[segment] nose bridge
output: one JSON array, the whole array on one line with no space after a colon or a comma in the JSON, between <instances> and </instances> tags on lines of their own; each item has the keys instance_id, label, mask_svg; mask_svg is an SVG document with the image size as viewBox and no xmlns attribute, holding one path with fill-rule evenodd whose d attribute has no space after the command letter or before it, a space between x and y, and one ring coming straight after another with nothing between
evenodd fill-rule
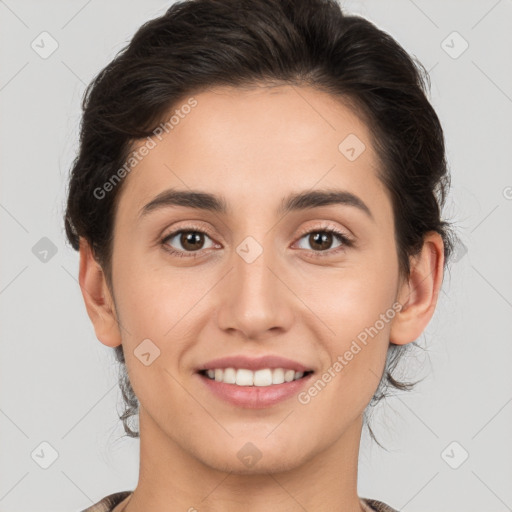
<instances>
[{"instance_id":1,"label":"nose bridge","mask_svg":"<svg viewBox=\"0 0 512 512\"><path fill-rule=\"evenodd\" d=\"M266 300L270 300L272 296L270 292L275 285L272 281L276 278L268 268L276 264L276 258L273 231L268 231L271 220L260 208L248 209L254 207L246 204L242 221L239 225L240 232L244 237L238 244L233 247L232 262L234 266L232 278L235 282L234 289L239 293L245 293L257 301L260 294L267 295Z\"/></svg>"},{"instance_id":2,"label":"nose bridge","mask_svg":"<svg viewBox=\"0 0 512 512\"><path fill-rule=\"evenodd\" d=\"M271 237L267 237L264 244L251 236L247 236L236 248L236 252L233 256L234 271L232 276L233 284L233 292L237 297L237 303L244 304L248 311L259 315L270 312L277 292L276 288L275 277L268 267L272 265L273 256L271 251L273 250ZM263 236L259 236L260 240L263 240Z\"/></svg>"},{"instance_id":3,"label":"nose bridge","mask_svg":"<svg viewBox=\"0 0 512 512\"><path fill-rule=\"evenodd\" d=\"M232 256L232 269L223 287L223 294L219 308L219 320L221 328L233 328L244 332L247 337L257 337L270 329L278 327L286 328L290 322L291 316L290 305L284 295L285 288L275 274L274 267L280 265L274 252L272 236L265 237L265 245L261 241L265 235L261 234L259 240L251 236L246 237L239 245L235 247Z\"/></svg>"}]
</instances>

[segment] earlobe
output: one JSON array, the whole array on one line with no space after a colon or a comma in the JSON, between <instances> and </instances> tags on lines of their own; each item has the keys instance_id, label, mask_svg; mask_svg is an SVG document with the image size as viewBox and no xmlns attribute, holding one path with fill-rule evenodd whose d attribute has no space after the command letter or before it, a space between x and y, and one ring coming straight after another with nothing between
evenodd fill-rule
<instances>
[{"instance_id":1,"label":"earlobe","mask_svg":"<svg viewBox=\"0 0 512 512\"><path fill-rule=\"evenodd\" d=\"M115 347L121 344L121 337L112 297L108 288L103 270L95 259L89 243L81 236L79 249L80 257L79 282L88 315L93 324L96 335L99 341L108 346Z\"/></svg>"},{"instance_id":2,"label":"earlobe","mask_svg":"<svg viewBox=\"0 0 512 512\"><path fill-rule=\"evenodd\" d=\"M390 333L390 342L397 345L403 345L417 340L427 326L434 313L442 283L444 263L444 245L441 235L436 232L429 232L425 237L421 252L411 260L411 269L409 278L401 287L397 299L402 306L401 310L396 314L393 320Z\"/></svg>"}]
</instances>

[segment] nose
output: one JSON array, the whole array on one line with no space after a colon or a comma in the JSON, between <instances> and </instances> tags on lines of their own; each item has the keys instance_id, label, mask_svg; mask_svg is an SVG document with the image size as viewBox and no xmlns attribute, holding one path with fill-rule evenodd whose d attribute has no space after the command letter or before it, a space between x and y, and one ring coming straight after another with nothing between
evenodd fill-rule
<instances>
[{"instance_id":1,"label":"nose","mask_svg":"<svg viewBox=\"0 0 512 512\"><path fill-rule=\"evenodd\" d=\"M249 339L263 339L274 336L279 331L287 331L294 323L293 294L287 286L284 263L277 260L272 254L271 248L259 249L253 241L253 245L239 247L239 252L233 253L231 270L222 281L218 297L217 320L219 328L226 331L238 331L242 337ZM249 254L257 249L262 252L253 261Z\"/></svg>"}]
</instances>

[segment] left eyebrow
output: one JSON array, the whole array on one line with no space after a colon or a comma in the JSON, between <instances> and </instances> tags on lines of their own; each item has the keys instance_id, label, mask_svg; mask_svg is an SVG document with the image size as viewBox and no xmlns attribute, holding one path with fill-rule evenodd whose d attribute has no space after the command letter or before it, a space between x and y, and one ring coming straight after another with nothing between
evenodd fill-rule
<instances>
[{"instance_id":1,"label":"left eyebrow","mask_svg":"<svg viewBox=\"0 0 512 512\"><path fill-rule=\"evenodd\" d=\"M283 215L289 212L337 204L350 206L360 210L368 216L371 220L375 221L372 212L362 199L349 191L336 189L326 189L324 190L317 190L292 194L283 199L277 213Z\"/></svg>"},{"instance_id":2,"label":"left eyebrow","mask_svg":"<svg viewBox=\"0 0 512 512\"><path fill-rule=\"evenodd\" d=\"M361 198L346 190L330 189L307 191L291 194L282 200L275 214L282 215L294 211L304 210L336 204L350 206L358 209L367 215L370 219L375 220L371 211ZM182 206L226 215L228 208L227 203L224 197L201 191L169 189L159 194L142 208L139 214L139 218L143 217L154 211L171 206Z\"/></svg>"}]
</instances>

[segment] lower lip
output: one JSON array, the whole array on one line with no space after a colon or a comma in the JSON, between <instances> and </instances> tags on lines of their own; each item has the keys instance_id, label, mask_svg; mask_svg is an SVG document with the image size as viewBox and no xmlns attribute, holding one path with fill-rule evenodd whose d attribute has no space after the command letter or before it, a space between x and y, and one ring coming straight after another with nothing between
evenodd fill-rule
<instances>
[{"instance_id":1,"label":"lower lip","mask_svg":"<svg viewBox=\"0 0 512 512\"><path fill-rule=\"evenodd\" d=\"M257 409L266 408L277 404L297 394L310 380L314 373L312 373L300 379L291 382L267 386L241 386L216 381L198 373L198 375L212 393L218 397L238 407Z\"/></svg>"}]
</instances>

